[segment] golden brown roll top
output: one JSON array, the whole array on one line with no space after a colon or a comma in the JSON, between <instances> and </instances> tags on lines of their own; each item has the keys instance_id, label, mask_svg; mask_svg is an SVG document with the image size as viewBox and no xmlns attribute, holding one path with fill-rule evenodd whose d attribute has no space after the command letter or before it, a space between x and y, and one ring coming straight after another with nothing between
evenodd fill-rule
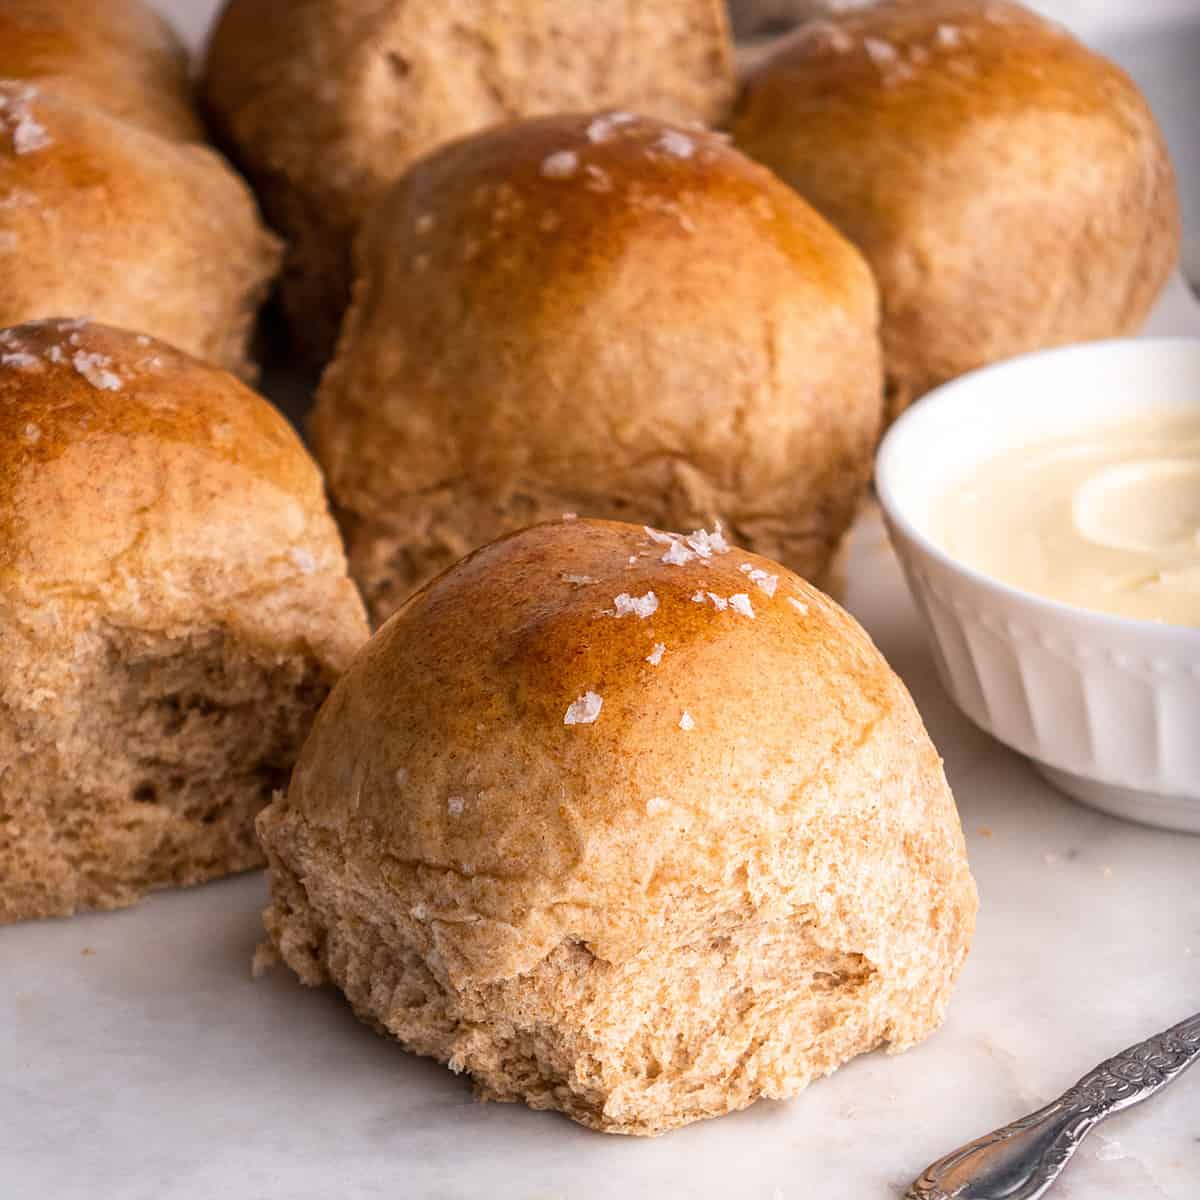
<instances>
[{"instance_id":1,"label":"golden brown roll top","mask_svg":"<svg viewBox=\"0 0 1200 1200\"><path fill-rule=\"evenodd\" d=\"M187 53L163 18L141 0L0 0L0 79L23 80L88 107L96 108L173 140L202 141L203 129L193 107Z\"/></svg>"},{"instance_id":2,"label":"golden brown roll top","mask_svg":"<svg viewBox=\"0 0 1200 1200\"><path fill-rule=\"evenodd\" d=\"M171 141L42 85L0 80L0 326L60 315L83 315L159 337L194 355L248 373L247 341L279 256L278 242L261 227L253 194L217 154L202 146Z\"/></svg>"},{"instance_id":3,"label":"golden brown roll top","mask_svg":"<svg viewBox=\"0 0 1200 1200\"><path fill-rule=\"evenodd\" d=\"M549 4L539 0L489 0L469 6L389 0L229 0L214 34L208 54L206 91L210 108L228 143L257 185L269 216L292 244L284 278L284 295L299 348L322 361L329 357L350 292L350 240L376 197L413 159L460 135L518 117L620 104L673 120L723 118L733 95L732 54L722 0L650 0Z\"/></svg>"},{"instance_id":4,"label":"golden brown roll top","mask_svg":"<svg viewBox=\"0 0 1200 1200\"><path fill-rule=\"evenodd\" d=\"M48 320L0 331L0 603L13 608L56 607L55 629L97 617L150 630L216 619L271 637L282 606L296 631L306 627L322 653L342 662L356 646L358 629L332 617L359 608L336 530L327 510L320 473L285 420L271 405L228 375L151 338L84 321Z\"/></svg>"},{"instance_id":5,"label":"golden brown roll top","mask_svg":"<svg viewBox=\"0 0 1200 1200\"><path fill-rule=\"evenodd\" d=\"M819 578L849 525L870 470L881 404L875 287L859 254L788 188L712 134L618 111L517 122L452 144L416 164L380 203L359 240L356 297L335 362L323 382L313 426L314 443L346 522L353 567L379 620L415 587L470 549L521 524L569 511L688 527L721 519L740 541Z\"/></svg>"},{"instance_id":6,"label":"golden brown roll top","mask_svg":"<svg viewBox=\"0 0 1200 1200\"><path fill-rule=\"evenodd\" d=\"M883 334L892 415L935 384L989 361L1045 346L1136 331L1177 260L1180 219L1173 175L1162 137L1143 97L1125 73L1053 24L1006 0L885 0L809 22L788 38L749 78L733 122L739 147L777 172L863 250L879 279L884 311Z\"/></svg>"}]
</instances>

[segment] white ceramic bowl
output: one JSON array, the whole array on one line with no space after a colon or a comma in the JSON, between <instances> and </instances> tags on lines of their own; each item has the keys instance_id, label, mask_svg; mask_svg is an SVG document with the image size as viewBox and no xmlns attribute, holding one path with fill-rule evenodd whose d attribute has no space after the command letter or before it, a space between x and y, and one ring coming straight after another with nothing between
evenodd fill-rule
<instances>
[{"instance_id":1,"label":"white ceramic bowl","mask_svg":"<svg viewBox=\"0 0 1200 1200\"><path fill-rule=\"evenodd\" d=\"M888 528L919 609L930 630L939 673L953 700L976 724L1027 756L1057 786L1092 806L1135 821L1200 833L1200 630L1094 613L1033 595L983 574L950 557L935 538L935 517L946 494L980 464L1031 440L1060 436L1130 417L1143 407L1200 409L1200 337L1099 342L1032 354L973 372L935 390L906 412L886 434L877 459L876 485Z\"/></svg>"}]
</instances>

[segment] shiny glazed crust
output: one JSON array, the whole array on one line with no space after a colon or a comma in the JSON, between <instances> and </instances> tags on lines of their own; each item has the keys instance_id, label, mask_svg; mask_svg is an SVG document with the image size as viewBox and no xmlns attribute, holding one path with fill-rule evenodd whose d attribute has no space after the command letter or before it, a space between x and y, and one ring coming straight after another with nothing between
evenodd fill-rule
<instances>
[{"instance_id":1,"label":"shiny glazed crust","mask_svg":"<svg viewBox=\"0 0 1200 1200\"><path fill-rule=\"evenodd\" d=\"M416 164L384 197L359 239L357 288L337 357L324 378L311 430L346 532L352 567L376 621L384 619L408 593L473 548L509 530L568 511L684 528L720 519L738 540L815 579L822 579L864 493L882 412L875 286L860 255L792 191L712 134L609 112L523 121L455 142Z\"/></svg>"},{"instance_id":2,"label":"shiny glazed crust","mask_svg":"<svg viewBox=\"0 0 1200 1200\"><path fill-rule=\"evenodd\" d=\"M1055 25L1006 0L886 0L809 23L792 35L748 78L732 124L737 145L784 178L858 245L871 264L880 285L890 416L935 385L976 366L1036 348L1136 332L1177 260L1180 236L1178 198L1165 143L1146 102L1126 74Z\"/></svg>"}]
</instances>

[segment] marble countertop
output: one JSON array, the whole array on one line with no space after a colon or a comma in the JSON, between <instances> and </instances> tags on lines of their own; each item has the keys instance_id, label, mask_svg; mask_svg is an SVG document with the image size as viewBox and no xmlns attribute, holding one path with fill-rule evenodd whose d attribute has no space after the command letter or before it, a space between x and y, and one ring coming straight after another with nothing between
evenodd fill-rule
<instances>
[{"instance_id":1,"label":"marble countertop","mask_svg":"<svg viewBox=\"0 0 1200 1200\"><path fill-rule=\"evenodd\" d=\"M1200 839L1126 824L1074 804L956 712L937 681L923 635L878 520L868 513L855 533L847 601L910 688L941 751L959 806L982 901L977 936L943 1030L900 1057L866 1055L790 1102L770 1102L651 1141L603 1137L549 1114L475 1102L464 1080L385 1041L357 1023L337 993L304 989L283 969L254 981L249 971L267 888L260 873L153 898L131 911L0 928L0 1196L5 1200L366 1200L624 1200L646 1196L695 1200L862 1200L898 1196L927 1161L1047 1101L1103 1057L1200 1009ZM1148 1104L1112 1120L1088 1140L1053 1195L1060 1200L1193 1200L1200 1191L1200 1070ZM1177 280L1150 327L1154 332L1200 332L1200 310ZM207 0L177 0L193 21Z\"/></svg>"}]
</instances>

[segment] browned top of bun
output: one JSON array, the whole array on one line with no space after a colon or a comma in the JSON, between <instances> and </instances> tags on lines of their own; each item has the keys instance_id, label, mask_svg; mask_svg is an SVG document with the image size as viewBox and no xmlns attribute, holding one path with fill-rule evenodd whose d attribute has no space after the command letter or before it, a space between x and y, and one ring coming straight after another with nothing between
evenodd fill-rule
<instances>
[{"instance_id":1,"label":"browned top of bun","mask_svg":"<svg viewBox=\"0 0 1200 1200\"><path fill-rule=\"evenodd\" d=\"M724 914L781 916L812 906L819 935L897 970L928 952L931 918L947 944L962 946L975 906L957 818L937 755L903 686L857 624L832 601L780 566L701 533L684 540L630 525L579 519L535 526L478 550L410 599L360 653L321 711L287 796L263 820L286 823L306 845L339 847L338 861L382 870L400 904L417 903L436 929L436 968L458 983L519 975L568 935L608 962L622 962L648 945L677 945Z\"/></svg>"},{"instance_id":2,"label":"browned top of bun","mask_svg":"<svg viewBox=\"0 0 1200 1200\"><path fill-rule=\"evenodd\" d=\"M883 337L895 408L937 383L979 364L1034 348L1136 330L1176 260L1179 235L1178 203L1166 147L1146 102L1128 75L1055 24L1008 0L883 0L806 23L750 73L732 123L738 146L788 181L864 251L879 280L884 306Z\"/></svg>"},{"instance_id":3,"label":"browned top of bun","mask_svg":"<svg viewBox=\"0 0 1200 1200\"><path fill-rule=\"evenodd\" d=\"M246 369L246 338L280 254L278 241L262 227L251 189L209 147L165 140L100 108L78 103L38 84L0 81L0 327L60 314L87 315L119 327L142 330L223 366Z\"/></svg>"},{"instance_id":4,"label":"browned top of bun","mask_svg":"<svg viewBox=\"0 0 1200 1200\"><path fill-rule=\"evenodd\" d=\"M203 130L193 109L188 60L185 50L163 18L142 0L1 0L0 5L0 78L26 80L176 140L203 140Z\"/></svg>"},{"instance_id":5,"label":"browned top of bun","mask_svg":"<svg viewBox=\"0 0 1200 1200\"><path fill-rule=\"evenodd\" d=\"M785 39L748 79L738 119L766 123L775 104L789 133L802 126L806 112L819 117L822 129L868 152L868 159L917 140L931 150L959 139L967 128L983 130L990 119L1022 116L1031 111L1100 115L1140 131L1142 100L1125 73L1092 51L1058 25L1009 0L883 0L808 23ZM900 206L906 198L881 185L877 199Z\"/></svg>"},{"instance_id":6,"label":"browned top of bun","mask_svg":"<svg viewBox=\"0 0 1200 1200\"><path fill-rule=\"evenodd\" d=\"M344 329L339 357L325 376L313 425L314 442L338 503L363 516L386 512L388 503L461 478L496 499L496 512L514 495L577 496L579 512L612 516L614 497L630 513L710 520L715 516L818 573L849 523L867 474L880 419L876 292L870 273L857 251L788 187L714 134L621 113L546 117L502 126L449 145L420 161L386 194L359 237L357 298Z\"/></svg>"},{"instance_id":7,"label":"browned top of bun","mask_svg":"<svg viewBox=\"0 0 1200 1200\"><path fill-rule=\"evenodd\" d=\"M343 607L350 592L340 540L326 507L320 473L285 420L270 404L229 375L145 336L83 321L47 319L0 331L0 604L97 610L141 628L169 626L207 614L251 623L269 616L271 591L301 580L315 610L322 588Z\"/></svg>"}]
</instances>

